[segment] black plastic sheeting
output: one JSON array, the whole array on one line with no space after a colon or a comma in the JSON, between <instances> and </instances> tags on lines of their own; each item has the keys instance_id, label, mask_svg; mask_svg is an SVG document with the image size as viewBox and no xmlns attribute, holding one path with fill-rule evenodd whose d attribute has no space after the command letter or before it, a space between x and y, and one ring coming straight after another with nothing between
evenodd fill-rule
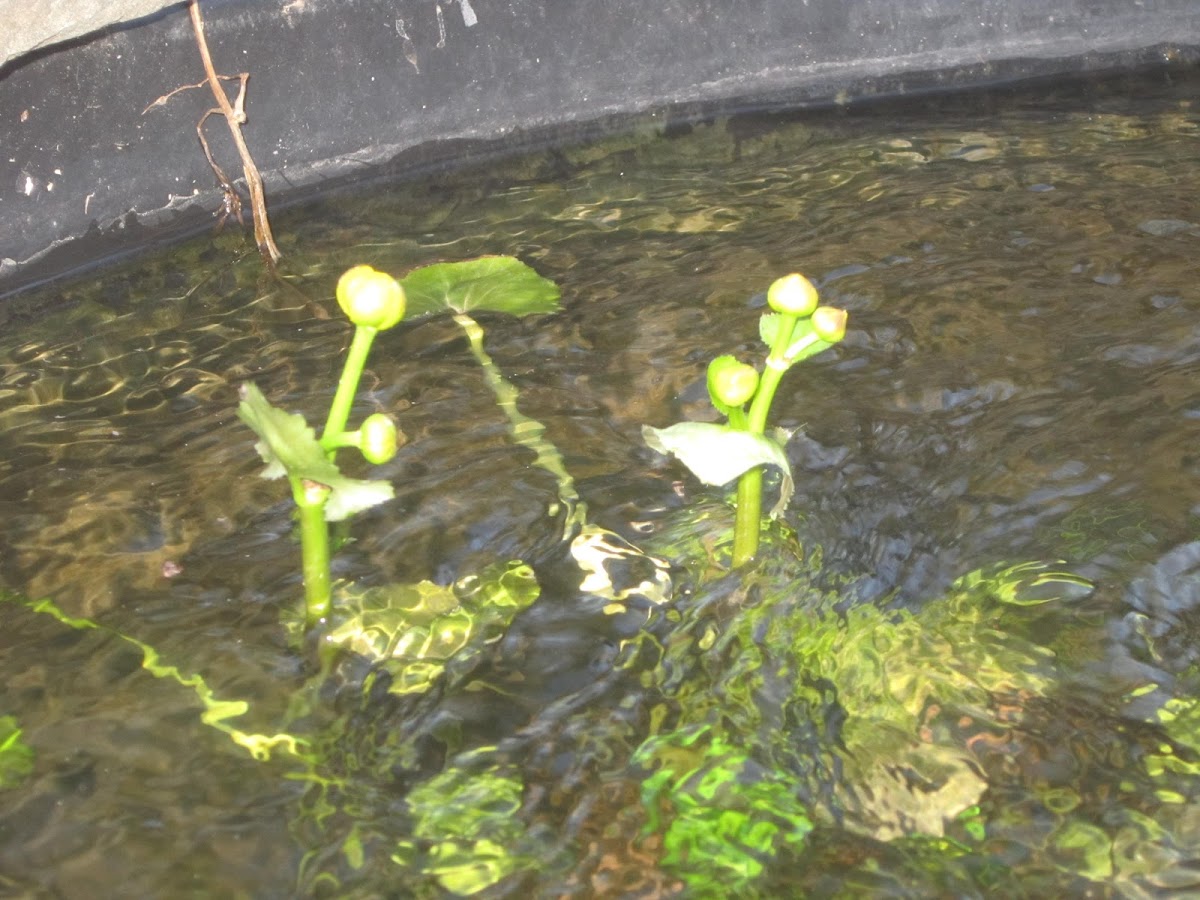
<instances>
[{"instance_id":1,"label":"black plastic sheeting","mask_svg":"<svg viewBox=\"0 0 1200 900\"><path fill-rule=\"evenodd\" d=\"M922 91L959 89L1063 73L1102 72L1196 59L1200 40L1200 1L1191 0L654 0L204 0L201 5L216 66L224 74L249 73L245 134L275 204L362 176L402 174L468 157L596 133L632 114L657 111L667 120L743 107L826 105ZM148 20L11 62L0 71L0 295L146 242L209 224L224 198L196 140L196 122L214 103L207 85L181 91L156 106L155 100L204 78L186 10L176 7ZM242 169L222 117L211 117L205 130L215 156L232 178Z\"/></svg>"}]
</instances>

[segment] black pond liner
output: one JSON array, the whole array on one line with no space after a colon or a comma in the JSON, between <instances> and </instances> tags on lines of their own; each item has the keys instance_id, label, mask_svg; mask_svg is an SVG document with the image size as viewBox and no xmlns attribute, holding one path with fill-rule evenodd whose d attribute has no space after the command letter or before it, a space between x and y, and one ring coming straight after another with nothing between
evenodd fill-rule
<instances>
[{"instance_id":1,"label":"black pond liner","mask_svg":"<svg viewBox=\"0 0 1200 900\"><path fill-rule=\"evenodd\" d=\"M273 209L355 179L403 175L541 144L595 137L637 113L661 116L665 125L736 108L808 108L1070 74L1120 72L1198 58L1200 23L1194 0L1162 0L1134 5L1122 0L1007 0L762 0L737 4L721 0L607 0L597 3L532 0L206 0L201 4L215 64L222 74L250 73L245 136L263 174ZM223 197L196 141L195 123L214 104L206 85L154 101L203 77L186 8L176 4L155 15L10 59L0 73L0 297L101 260L209 227ZM214 154L231 176L241 172L224 121L214 116L205 129Z\"/></svg>"}]
</instances>

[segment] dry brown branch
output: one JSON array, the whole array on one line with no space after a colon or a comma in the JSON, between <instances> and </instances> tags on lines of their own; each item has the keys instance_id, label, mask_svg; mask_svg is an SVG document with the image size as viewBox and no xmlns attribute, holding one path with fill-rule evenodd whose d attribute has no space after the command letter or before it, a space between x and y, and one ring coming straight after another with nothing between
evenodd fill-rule
<instances>
[{"instance_id":1,"label":"dry brown branch","mask_svg":"<svg viewBox=\"0 0 1200 900\"><path fill-rule=\"evenodd\" d=\"M245 180L250 196L256 242L264 261L272 269L281 256L270 229L261 177L243 137L241 127L246 121L244 103L248 72L235 76L220 76L216 73L204 33L203 22L197 0L189 0L189 12L208 83L218 103L218 109L207 112L198 125L198 130L205 153L225 192L225 209L221 222L230 215L232 209L240 219L240 202L228 179L214 161L202 132L202 126L210 115L220 112L225 117L242 162ZM240 87L235 104L231 104L220 82L223 77L229 81L235 77L240 80ZM237 202L233 204L230 197L231 193ZM170 97L173 91L159 100Z\"/></svg>"}]
</instances>

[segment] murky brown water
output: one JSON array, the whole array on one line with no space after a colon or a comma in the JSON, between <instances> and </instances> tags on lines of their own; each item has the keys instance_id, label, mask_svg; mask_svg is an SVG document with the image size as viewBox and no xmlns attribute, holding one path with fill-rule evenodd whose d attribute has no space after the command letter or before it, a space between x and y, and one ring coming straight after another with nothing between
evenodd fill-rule
<instances>
[{"instance_id":1,"label":"murky brown water","mask_svg":"<svg viewBox=\"0 0 1200 900\"><path fill-rule=\"evenodd\" d=\"M334 572L347 580L449 583L498 560L523 559L536 568L544 591L470 681L358 711L350 688L290 727L317 735L344 783L330 819L284 758L261 764L200 720L194 694L145 673L137 650L106 632L79 632L8 603L0 643L0 712L16 716L37 756L33 778L0 796L0 887L8 896L283 897L326 890L316 872L336 873L344 896L438 896L431 834L498 827L471 818L421 819L412 790L431 783L459 804L471 777L518 785L512 830L491 835L522 858L489 895L708 895L646 799L647 736L707 733L708 748L738 744L757 768L738 770L742 785L787 785L818 826L805 842L755 850L762 870L738 883L744 896L1026 896L1162 896L1156 890L1195 890L1200 823L1189 802L1200 787L1200 713L1192 709L1200 553L1192 544L1200 517L1200 205L1200 81L1179 72L1170 81L1126 82L1061 96L1044 90L817 116L748 116L702 124L667 140L645 133L314 205L276 218L288 285L266 280L242 237L225 234L15 302L55 305L45 318L15 314L0 341L0 587L92 618L154 647L171 666L201 674L218 696L251 700L251 728L276 731L307 670L279 627L280 611L300 598L298 555L282 483L261 481L252 433L235 418L237 384L251 378L276 402L322 420L349 335L330 297L338 274L363 261L399 274L421 264L488 253L516 254L562 286L563 312L527 321L483 315L489 351L563 455L596 522L671 555L680 531L718 540L726 521L721 497L642 445L639 426L708 417L703 371L716 353L756 354L760 293L776 275L800 269L852 317L846 342L788 376L775 407L777 424L804 429L789 445L798 487L787 516L810 560L769 566L753 584L692 584L643 628L610 621L575 590L550 516L555 481L515 445L456 327L444 318L406 323L378 339L357 409L393 411L410 441L378 474L394 482L398 499L358 519ZM879 608L933 615L960 575L1038 559L1092 580L1096 590L990 624L1018 642L980 661L944 622L902 645L913 668L963 660L906 723L864 711L841 670L797 644L788 656L748 624ZM849 739L876 728L893 739L908 793L959 791L945 808L891 793L869 774L888 764ZM982 839L940 821L967 805L982 808ZM339 850L357 820L368 861L356 872ZM708 821L676 796L664 821ZM774 793L750 805L795 823ZM1007 653L1030 677L999 683ZM344 747L321 729L343 714ZM799 691L838 685L820 701Z\"/></svg>"}]
</instances>

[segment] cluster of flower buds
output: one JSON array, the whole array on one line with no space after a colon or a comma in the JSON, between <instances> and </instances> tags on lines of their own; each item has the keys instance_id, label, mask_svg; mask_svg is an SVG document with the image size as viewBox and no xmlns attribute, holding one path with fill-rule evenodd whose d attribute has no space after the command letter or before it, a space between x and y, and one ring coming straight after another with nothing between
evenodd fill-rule
<instances>
[{"instance_id":1,"label":"cluster of flower buds","mask_svg":"<svg viewBox=\"0 0 1200 900\"><path fill-rule=\"evenodd\" d=\"M833 307L819 306L818 292L811 282L802 275L794 273L782 277L773 282L767 293L768 304L775 312L802 318L811 318L813 329L818 337L827 343L837 343L844 337L847 319L847 311Z\"/></svg>"},{"instance_id":2,"label":"cluster of flower buds","mask_svg":"<svg viewBox=\"0 0 1200 900\"><path fill-rule=\"evenodd\" d=\"M774 280L767 292L767 302L776 315L768 315L763 318L771 320L764 335L772 351L766 364L778 370L784 370L802 359L815 355L844 338L848 316L844 309L819 305L818 291L803 275L793 273ZM707 384L714 405L723 413L733 415L735 424L743 406L753 399L761 384L760 374L756 368L728 354L713 360L708 369ZM780 327L789 329L786 335L778 334ZM773 392L776 379L768 389Z\"/></svg>"}]
</instances>

